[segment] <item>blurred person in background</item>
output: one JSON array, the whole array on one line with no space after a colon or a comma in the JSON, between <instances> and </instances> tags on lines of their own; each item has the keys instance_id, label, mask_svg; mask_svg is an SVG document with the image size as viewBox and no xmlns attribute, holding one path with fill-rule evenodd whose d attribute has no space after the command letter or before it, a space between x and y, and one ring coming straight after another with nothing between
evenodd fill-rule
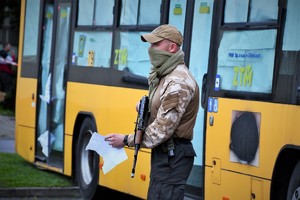
<instances>
[{"instance_id":1,"label":"blurred person in background","mask_svg":"<svg viewBox=\"0 0 300 200\"><path fill-rule=\"evenodd\" d=\"M2 50L0 50L0 91L5 93L5 102L9 102L10 105L6 105L12 108L14 107L15 98L16 82L16 66L17 66L16 62L16 58L13 50L11 50L11 44L9 43L5 43Z\"/></svg>"},{"instance_id":2,"label":"blurred person in background","mask_svg":"<svg viewBox=\"0 0 300 200\"><path fill-rule=\"evenodd\" d=\"M11 52L10 53L11 48L11 44L9 43L5 43L3 48L0 52L0 91L7 93L11 92L13 83L12 81L15 73L12 67L12 64L14 67L15 63L15 55L13 51Z\"/></svg>"}]
</instances>

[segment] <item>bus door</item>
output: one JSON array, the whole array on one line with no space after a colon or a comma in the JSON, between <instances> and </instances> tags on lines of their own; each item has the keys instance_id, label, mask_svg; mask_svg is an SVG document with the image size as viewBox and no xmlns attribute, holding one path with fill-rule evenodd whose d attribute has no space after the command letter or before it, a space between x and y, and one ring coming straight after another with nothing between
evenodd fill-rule
<instances>
[{"instance_id":1,"label":"bus door","mask_svg":"<svg viewBox=\"0 0 300 200\"><path fill-rule=\"evenodd\" d=\"M204 2L201 0L188 1L182 0L170 0L169 23L176 26L182 32L184 39L184 43L182 48L185 53L185 61L198 84L199 88L202 88L202 80L208 69L208 62L211 30L213 10L213 0L208 0ZM204 143L204 118L205 116L203 107L199 107L196 123L194 129L194 137L192 142L197 155L195 158L192 170L187 182L186 192L186 196L189 196L193 198L201 197L203 195L204 169L203 165ZM205 98L202 94L200 98Z\"/></svg>"},{"instance_id":2,"label":"bus door","mask_svg":"<svg viewBox=\"0 0 300 200\"><path fill-rule=\"evenodd\" d=\"M63 166L64 120L65 90L66 83L65 76L68 59L68 47L70 28L71 5L70 0L60 0L58 1L50 0L45 1L43 17L43 32L41 50L41 60L39 69L38 92L39 95L37 101L37 125L36 150L35 154L36 160L58 168Z\"/></svg>"}]
</instances>

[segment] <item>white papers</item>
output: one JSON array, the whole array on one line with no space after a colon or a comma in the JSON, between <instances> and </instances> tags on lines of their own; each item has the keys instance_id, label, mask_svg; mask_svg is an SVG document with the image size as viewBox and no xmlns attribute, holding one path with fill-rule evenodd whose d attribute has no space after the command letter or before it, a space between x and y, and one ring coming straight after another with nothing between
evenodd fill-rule
<instances>
[{"instance_id":1,"label":"white papers","mask_svg":"<svg viewBox=\"0 0 300 200\"><path fill-rule=\"evenodd\" d=\"M103 167L102 168L103 173L105 174L111 170L116 166L127 159L128 159L127 155L124 149L125 148L114 148L110 145L109 145L108 141L105 141L105 137L95 132L94 132L86 148L86 150L91 150L96 151L99 155L103 157L104 163Z\"/></svg>"},{"instance_id":2,"label":"white papers","mask_svg":"<svg viewBox=\"0 0 300 200\"><path fill-rule=\"evenodd\" d=\"M48 130L46 131L38 137L38 141L39 141L42 147L42 151L47 158L49 155L49 142L48 144L49 138L49 132ZM56 139L55 135L52 133L50 133L50 145L51 147L53 143Z\"/></svg>"},{"instance_id":3,"label":"white papers","mask_svg":"<svg viewBox=\"0 0 300 200\"><path fill-rule=\"evenodd\" d=\"M41 99L49 104L50 100L50 94L51 78L51 73L50 73L47 79L46 85L45 88L45 93L44 95L40 95L40 97Z\"/></svg>"}]
</instances>

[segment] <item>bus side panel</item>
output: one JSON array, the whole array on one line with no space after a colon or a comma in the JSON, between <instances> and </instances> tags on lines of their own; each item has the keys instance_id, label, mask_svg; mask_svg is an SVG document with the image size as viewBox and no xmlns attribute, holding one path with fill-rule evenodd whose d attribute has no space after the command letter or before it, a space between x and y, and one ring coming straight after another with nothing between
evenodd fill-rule
<instances>
[{"instance_id":1,"label":"bus side panel","mask_svg":"<svg viewBox=\"0 0 300 200\"><path fill-rule=\"evenodd\" d=\"M64 140L64 146L65 144L64 151L64 174L70 176L72 175L72 161L71 163L72 157L72 141L73 137L69 135L65 135Z\"/></svg>"},{"instance_id":2,"label":"bus side panel","mask_svg":"<svg viewBox=\"0 0 300 200\"><path fill-rule=\"evenodd\" d=\"M19 78L18 82L16 105L16 126L15 130L16 144L16 152L20 155L25 159L31 162L35 161L34 160L35 144L35 124L36 116L35 118L36 108L36 86L37 82L36 79L23 78Z\"/></svg>"},{"instance_id":3,"label":"bus side panel","mask_svg":"<svg viewBox=\"0 0 300 200\"><path fill-rule=\"evenodd\" d=\"M266 180L258 179L245 175L227 171L225 170L221 170L221 183L214 183L213 176L214 171L212 167L205 167L205 199L209 200L220 199L227 200L246 199L250 199L261 200L270 199L269 195L270 187L270 181Z\"/></svg>"},{"instance_id":4,"label":"bus side panel","mask_svg":"<svg viewBox=\"0 0 300 200\"><path fill-rule=\"evenodd\" d=\"M35 117L36 111L36 98L40 98L36 96L36 91L37 83L36 79L22 78L21 78L17 80L21 83L18 83L17 93L16 98L17 96L16 107L16 111L17 109L16 116L16 125L23 125L29 127L35 128L35 124L36 116Z\"/></svg>"},{"instance_id":5,"label":"bus side panel","mask_svg":"<svg viewBox=\"0 0 300 200\"><path fill-rule=\"evenodd\" d=\"M35 148L34 143L35 129L27 127L21 126L16 126L15 130L16 130L15 140L16 142L15 146L16 148L16 152L22 157L26 160L32 163L34 162L34 157Z\"/></svg>"},{"instance_id":6,"label":"bus side panel","mask_svg":"<svg viewBox=\"0 0 300 200\"><path fill-rule=\"evenodd\" d=\"M254 177L260 180L264 180L262 194L270 196L270 186L264 182L271 181L274 167L276 160L281 149L286 145L298 145L300 141L300 135L291 133L298 133L300 110L299 106L278 104L264 102L228 99L224 98L215 98L218 103L216 105L217 108L215 112L209 112L207 118L206 145L206 167L210 166L217 169L218 174L214 168L214 174L207 168L206 175L206 179L213 179L205 182L209 185L208 188L214 187L220 194L225 195L233 188L245 188L248 192L247 198L240 192L238 199L249 199L250 192L252 189L251 183L243 185L245 181L248 182ZM256 124L258 131L258 145L254 158L250 163L243 160L239 160L233 150L231 134L233 121L240 119L234 114L238 113L242 115L251 112L255 118ZM252 138L245 134L250 128L246 125L251 119L247 119L243 123L240 130L238 130L239 138L239 143L245 146L241 149L249 154L250 142L246 142ZM260 182L252 181L253 185L253 189L260 193L259 188L254 185ZM205 193L207 196L212 190L207 189ZM248 178L239 178L239 176L243 177L245 176ZM216 186L213 184L221 184ZM235 195L233 191L231 195Z\"/></svg>"},{"instance_id":7,"label":"bus side panel","mask_svg":"<svg viewBox=\"0 0 300 200\"><path fill-rule=\"evenodd\" d=\"M130 134L134 132L136 117L137 119L136 105L142 97L148 93L144 90L136 90L125 88L103 86L79 83L69 82L67 88L65 130L65 166L64 171L68 174L72 166L66 163L72 163L70 155L71 155L74 138L75 137L74 132L78 132L78 130L74 130L75 122L79 113L85 114L86 113L92 114L96 123L98 133L102 135L106 135L109 133L115 133ZM128 159L118 165L106 174L101 170L101 166L106 164L101 157L100 162L99 185L107 187L125 193L140 197L145 199L146 197L149 182L150 168L150 151L145 149L139 152L137 161L135 177L131 179L131 172L133 164L133 148L125 148L127 153ZM72 154L72 159L75 159L75 153Z\"/></svg>"},{"instance_id":8,"label":"bus side panel","mask_svg":"<svg viewBox=\"0 0 300 200\"><path fill-rule=\"evenodd\" d=\"M126 152L128 156L128 159L117 166L112 170L105 175L101 169L100 173L100 185L107 187L133 195L146 200L150 176L150 156L151 156L149 152L144 152L144 149L140 149L143 151L139 151L138 156L137 162L135 170L135 175L132 179L131 176L132 168L133 164L134 152L133 148L126 148ZM101 158L101 163L105 164L105 159L104 162Z\"/></svg>"}]
</instances>

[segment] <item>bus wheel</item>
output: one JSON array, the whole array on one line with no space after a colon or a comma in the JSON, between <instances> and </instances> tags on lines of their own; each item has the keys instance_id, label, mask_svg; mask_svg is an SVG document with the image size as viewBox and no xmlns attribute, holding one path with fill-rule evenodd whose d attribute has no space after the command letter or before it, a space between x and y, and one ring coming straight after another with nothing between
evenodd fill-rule
<instances>
[{"instance_id":1,"label":"bus wheel","mask_svg":"<svg viewBox=\"0 0 300 200\"><path fill-rule=\"evenodd\" d=\"M76 148L76 172L75 170L76 176L76 180L79 186L81 194L82 194L83 198L89 200L93 198L96 192L98 186L99 170L99 155L94 151L89 150L85 150L88 143L91 137L93 132L96 131L96 126L91 118L86 118L83 122L81 126L78 141Z\"/></svg>"},{"instance_id":2,"label":"bus wheel","mask_svg":"<svg viewBox=\"0 0 300 200\"><path fill-rule=\"evenodd\" d=\"M300 162L299 160L295 167L292 173L288 188L287 196L287 200L299 200L300 198Z\"/></svg>"}]
</instances>

